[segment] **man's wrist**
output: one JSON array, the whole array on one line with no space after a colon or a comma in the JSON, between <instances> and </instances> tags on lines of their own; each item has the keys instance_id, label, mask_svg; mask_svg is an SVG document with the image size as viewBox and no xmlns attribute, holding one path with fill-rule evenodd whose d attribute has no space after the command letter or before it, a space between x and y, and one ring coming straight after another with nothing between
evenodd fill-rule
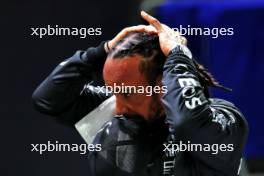
<instances>
[{"instance_id":1,"label":"man's wrist","mask_svg":"<svg viewBox=\"0 0 264 176\"><path fill-rule=\"evenodd\" d=\"M180 44L178 44L178 45L174 47L174 48L169 51L168 56L168 58L171 54L172 55L179 53L183 53L184 54L191 59L192 59L192 54L190 50L189 50L187 46Z\"/></svg>"},{"instance_id":2,"label":"man's wrist","mask_svg":"<svg viewBox=\"0 0 264 176\"><path fill-rule=\"evenodd\" d=\"M105 45L106 41L104 41L102 42L96 47L91 47L89 48L82 54L81 59L86 63L90 63L97 64L103 62L103 64L107 56L107 54L104 48L104 43Z\"/></svg>"}]
</instances>

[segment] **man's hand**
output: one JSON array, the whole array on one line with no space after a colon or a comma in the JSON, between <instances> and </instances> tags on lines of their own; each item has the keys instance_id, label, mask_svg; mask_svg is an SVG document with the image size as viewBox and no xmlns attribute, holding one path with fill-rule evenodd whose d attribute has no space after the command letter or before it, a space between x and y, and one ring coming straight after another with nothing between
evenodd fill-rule
<instances>
[{"instance_id":1,"label":"man's hand","mask_svg":"<svg viewBox=\"0 0 264 176\"><path fill-rule=\"evenodd\" d=\"M157 33L159 37L159 41L161 49L163 52L165 56L167 56L171 50L180 44L185 45L187 45L187 41L185 37L181 36L179 32L175 31L167 26L167 25L161 23L155 18L143 11L141 11L141 16L152 26L157 30Z\"/></svg>"},{"instance_id":2,"label":"man's hand","mask_svg":"<svg viewBox=\"0 0 264 176\"><path fill-rule=\"evenodd\" d=\"M120 32L111 40L107 43L105 45L105 50L109 52L116 44L117 43L130 33L133 32L145 32L151 34L157 34L157 30L152 26L150 25L146 26L148 25L137 25L139 26L134 26L125 28Z\"/></svg>"}]
</instances>

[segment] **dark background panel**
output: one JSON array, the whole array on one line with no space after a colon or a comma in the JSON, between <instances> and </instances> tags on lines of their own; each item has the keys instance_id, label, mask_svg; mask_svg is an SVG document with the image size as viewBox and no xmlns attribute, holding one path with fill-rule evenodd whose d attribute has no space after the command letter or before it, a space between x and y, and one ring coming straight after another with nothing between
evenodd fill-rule
<instances>
[{"instance_id":1,"label":"dark background panel","mask_svg":"<svg viewBox=\"0 0 264 176\"><path fill-rule=\"evenodd\" d=\"M6 2L1 5L0 19L1 23L1 72L3 76L1 84L1 147L0 154L1 158L0 175L10 176L21 175L49 176L62 175L66 176L79 175L87 175L87 155L81 155L77 152L48 152L41 155L36 152L31 152L31 144L44 143L50 141L54 143L57 141L61 143L78 144L84 143L75 129L66 127L57 123L53 119L36 112L33 108L31 102L31 94L37 86L52 70L58 63L74 54L76 50L84 50L91 46L97 46L101 41L110 39L125 26L130 26L138 23L138 12L139 2L134 0L124 1L118 0L114 2L108 1L90 1L79 0L69 1L12 1ZM32 36L30 27L47 27L47 25L63 27L85 27L102 28L102 36L88 36L81 40L78 36L46 36L41 39L36 36Z\"/></svg>"}]
</instances>

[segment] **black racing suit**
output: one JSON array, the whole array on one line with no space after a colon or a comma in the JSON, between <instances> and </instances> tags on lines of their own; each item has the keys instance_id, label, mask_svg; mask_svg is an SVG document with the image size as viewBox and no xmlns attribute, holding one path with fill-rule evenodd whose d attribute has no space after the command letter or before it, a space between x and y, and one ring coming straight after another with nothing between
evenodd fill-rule
<instances>
[{"instance_id":1,"label":"black racing suit","mask_svg":"<svg viewBox=\"0 0 264 176\"><path fill-rule=\"evenodd\" d=\"M146 123L141 117L115 117L110 122L106 123L102 129L95 138L94 143L102 144L102 151L96 152L89 152L88 175L95 176L103 176L111 174L114 176L155 176L164 175L187 176L230 176L237 175L240 161L247 136L248 130L247 124L241 113L232 103L219 99L207 99L203 93L203 88L200 84L197 77L196 69L191 59L180 49L169 54L164 66L163 83L167 87L167 91L162 98L166 113L166 116L150 123ZM32 95L34 105L37 110L48 115L56 117L57 120L69 125L73 125L92 110L96 107L108 97L103 92L85 85L95 79L97 75L102 73L103 65L107 56L103 47L104 41L97 48L90 48L86 51L77 51L71 58L67 59L58 65L55 69L39 86ZM188 144L200 144L201 148L197 151L185 150L175 150L171 147L181 143ZM228 147L222 146L223 151L216 150L216 145L229 145Z\"/></svg>"}]
</instances>

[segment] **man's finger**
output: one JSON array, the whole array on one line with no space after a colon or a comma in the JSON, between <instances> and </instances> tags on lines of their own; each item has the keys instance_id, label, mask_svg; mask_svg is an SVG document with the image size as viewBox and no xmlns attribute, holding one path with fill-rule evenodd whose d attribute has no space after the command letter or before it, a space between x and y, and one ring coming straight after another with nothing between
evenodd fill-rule
<instances>
[{"instance_id":1,"label":"man's finger","mask_svg":"<svg viewBox=\"0 0 264 176\"><path fill-rule=\"evenodd\" d=\"M154 27L150 26L142 25L137 25L139 26L135 26L127 28L127 31L125 31L129 33L132 32L142 32L153 33L157 33L157 31Z\"/></svg>"},{"instance_id":2,"label":"man's finger","mask_svg":"<svg viewBox=\"0 0 264 176\"><path fill-rule=\"evenodd\" d=\"M158 32L157 31L154 27L150 26L142 25L137 25L139 26L134 26L126 28L120 33L124 36L125 36L130 33L133 32L144 32L153 34Z\"/></svg>"},{"instance_id":3,"label":"man's finger","mask_svg":"<svg viewBox=\"0 0 264 176\"><path fill-rule=\"evenodd\" d=\"M150 22L148 23L154 27L159 31L162 29L162 26L160 22L155 18L143 11L141 11L141 15L143 19L144 18L147 22Z\"/></svg>"},{"instance_id":4,"label":"man's finger","mask_svg":"<svg viewBox=\"0 0 264 176\"><path fill-rule=\"evenodd\" d=\"M148 25L149 26L145 25L137 25L139 26L134 26L125 28L119 33L115 36L115 38L110 41L109 41L108 45L109 43L109 48L111 48L119 41L129 34L129 33L134 32L144 32L150 34L157 34L157 30L152 26Z\"/></svg>"},{"instance_id":5,"label":"man's finger","mask_svg":"<svg viewBox=\"0 0 264 176\"><path fill-rule=\"evenodd\" d=\"M145 27L145 31L149 33L153 33L157 34L157 29L154 27L150 25Z\"/></svg>"},{"instance_id":6,"label":"man's finger","mask_svg":"<svg viewBox=\"0 0 264 176\"><path fill-rule=\"evenodd\" d=\"M139 26L134 26L125 28L114 38L118 40L119 40L126 36L127 35L132 32L144 32L148 33L153 34L157 33L156 29L152 27L144 25L137 25Z\"/></svg>"}]
</instances>

